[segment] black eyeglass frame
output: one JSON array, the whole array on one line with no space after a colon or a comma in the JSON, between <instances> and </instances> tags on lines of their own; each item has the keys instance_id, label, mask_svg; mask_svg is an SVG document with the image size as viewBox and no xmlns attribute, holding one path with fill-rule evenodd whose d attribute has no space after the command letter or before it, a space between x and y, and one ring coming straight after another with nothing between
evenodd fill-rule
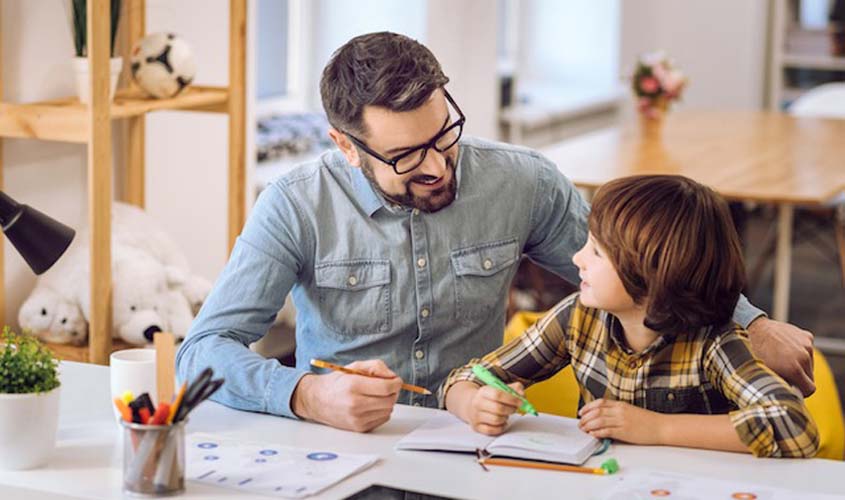
<instances>
[{"instance_id":1,"label":"black eyeglass frame","mask_svg":"<svg viewBox=\"0 0 845 500\"><path fill-rule=\"evenodd\" d=\"M438 152L442 153L453 147L459 140L462 134L462 130L467 118L445 88L442 89L447 100L457 112L459 114L459 118L436 135L425 144L420 145L391 158L386 158L369 147L361 140L347 132L343 132L351 141L367 153L382 162L391 166L397 175L402 175L412 171L419 167L424 162L428 149L433 149ZM422 149L422 154L418 163L406 170L400 172L397 166L398 162L404 158L420 151ZM455 128L459 129L456 139L447 147L441 149L437 147L436 142Z\"/></svg>"}]
</instances>

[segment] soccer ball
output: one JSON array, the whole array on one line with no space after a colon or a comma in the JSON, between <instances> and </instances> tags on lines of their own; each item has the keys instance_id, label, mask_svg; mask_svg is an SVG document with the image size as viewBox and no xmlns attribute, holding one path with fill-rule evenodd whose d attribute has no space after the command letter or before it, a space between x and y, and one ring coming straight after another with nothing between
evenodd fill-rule
<instances>
[{"instance_id":1,"label":"soccer ball","mask_svg":"<svg viewBox=\"0 0 845 500\"><path fill-rule=\"evenodd\" d=\"M147 36L138 41L133 47L131 55L131 69L132 75L139 87L152 96L158 98L167 98L175 96L191 83L196 73L196 68L190 47L183 39L172 33L155 33Z\"/></svg>"}]
</instances>

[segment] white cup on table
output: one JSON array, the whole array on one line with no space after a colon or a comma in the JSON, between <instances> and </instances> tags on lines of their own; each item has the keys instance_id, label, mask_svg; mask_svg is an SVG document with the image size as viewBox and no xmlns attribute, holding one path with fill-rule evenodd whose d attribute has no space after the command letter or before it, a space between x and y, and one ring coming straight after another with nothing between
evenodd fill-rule
<instances>
[{"instance_id":1,"label":"white cup on table","mask_svg":"<svg viewBox=\"0 0 845 500\"><path fill-rule=\"evenodd\" d=\"M116 418L120 421L121 415L113 402L114 398L121 398L125 391L131 391L135 398L144 393L148 393L153 402L157 405L156 360L155 349L136 348L117 351L110 355L110 373L111 403Z\"/></svg>"}]
</instances>

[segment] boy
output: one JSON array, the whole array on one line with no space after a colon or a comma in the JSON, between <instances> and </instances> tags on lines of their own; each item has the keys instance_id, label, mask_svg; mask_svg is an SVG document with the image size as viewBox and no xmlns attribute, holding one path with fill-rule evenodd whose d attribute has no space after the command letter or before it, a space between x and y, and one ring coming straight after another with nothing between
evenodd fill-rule
<instances>
[{"instance_id":1,"label":"boy","mask_svg":"<svg viewBox=\"0 0 845 500\"><path fill-rule=\"evenodd\" d=\"M478 361L516 389L549 378L571 362L584 404L579 411L581 429L598 438L612 438L629 443L680 446L752 453L756 456L787 457L812 457L818 449L817 430L800 397L751 354L746 332L730 320L744 282L745 275L739 242L726 205L712 190L682 176L634 176L609 182L596 193L589 219L590 239L573 258L581 278L581 290L561 302L519 338L453 372L441 388L441 400L445 407L481 433L500 435L521 401L492 387L481 387L470 368Z\"/></svg>"}]
</instances>

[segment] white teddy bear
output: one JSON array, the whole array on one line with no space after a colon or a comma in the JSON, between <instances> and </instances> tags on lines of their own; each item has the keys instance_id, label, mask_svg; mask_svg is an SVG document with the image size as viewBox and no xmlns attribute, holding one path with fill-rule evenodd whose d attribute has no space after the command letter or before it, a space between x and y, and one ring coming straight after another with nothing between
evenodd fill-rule
<instances>
[{"instance_id":1,"label":"white teddy bear","mask_svg":"<svg viewBox=\"0 0 845 500\"><path fill-rule=\"evenodd\" d=\"M192 320L211 288L211 282L189 272L186 258L174 243L142 209L118 202L113 205L112 220L112 289L113 311L112 335L133 344L151 343L155 331L168 331L179 337L185 336ZM45 341L83 343L71 334L79 331L79 317L86 323L90 316L89 234L83 229L57 264L38 279L36 287L21 308L19 318L22 328L37 332ZM72 316L71 311L76 311L79 316ZM45 309L46 315L39 314Z\"/></svg>"},{"instance_id":2,"label":"white teddy bear","mask_svg":"<svg viewBox=\"0 0 845 500\"><path fill-rule=\"evenodd\" d=\"M180 287L185 285L186 274L175 268L166 267L144 251L121 244L113 245L112 288L113 310L112 314L113 336L132 344L143 344L152 342L154 333L161 331L172 332L178 339L185 336L194 316L191 306ZM84 318L90 318L90 296L87 280L80 290L79 302Z\"/></svg>"},{"instance_id":3,"label":"white teddy bear","mask_svg":"<svg viewBox=\"0 0 845 500\"><path fill-rule=\"evenodd\" d=\"M31 332L44 341L64 344L83 345L87 341L88 325L78 304L67 297L63 296L47 285L36 287L24 303L19 311L19 323L23 329Z\"/></svg>"}]
</instances>

